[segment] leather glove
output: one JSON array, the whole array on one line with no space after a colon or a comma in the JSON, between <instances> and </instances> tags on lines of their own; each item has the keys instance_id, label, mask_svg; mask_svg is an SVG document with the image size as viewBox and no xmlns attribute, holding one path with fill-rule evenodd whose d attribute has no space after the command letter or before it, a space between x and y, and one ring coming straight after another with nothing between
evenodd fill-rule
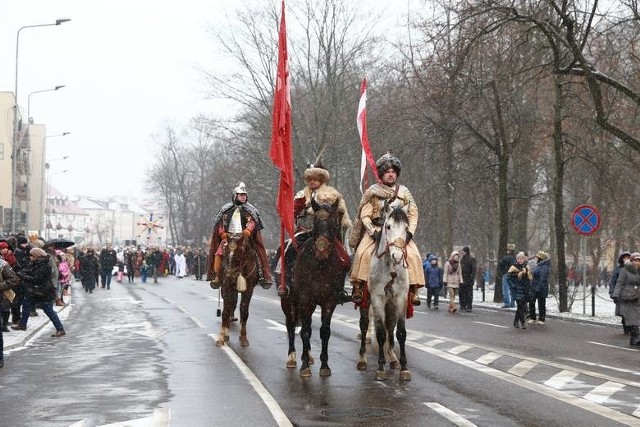
<instances>
[{"instance_id":1,"label":"leather glove","mask_svg":"<svg viewBox=\"0 0 640 427\"><path fill-rule=\"evenodd\" d=\"M407 231L406 234L406 243L409 243L413 238L413 233L412 233L409 231Z\"/></svg>"},{"instance_id":2,"label":"leather glove","mask_svg":"<svg viewBox=\"0 0 640 427\"><path fill-rule=\"evenodd\" d=\"M242 233L245 237L249 237L251 235L251 231L250 230L245 228L242 232Z\"/></svg>"},{"instance_id":3,"label":"leather glove","mask_svg":"<svg viewBox=\"0 0 640 427\"><path fill-rule=\"evenodd\" d=\"M381 235L381 231L377 230L373 233L372 237L375 242L378 242L380 239Z\"/></svg>"}]
</instances>

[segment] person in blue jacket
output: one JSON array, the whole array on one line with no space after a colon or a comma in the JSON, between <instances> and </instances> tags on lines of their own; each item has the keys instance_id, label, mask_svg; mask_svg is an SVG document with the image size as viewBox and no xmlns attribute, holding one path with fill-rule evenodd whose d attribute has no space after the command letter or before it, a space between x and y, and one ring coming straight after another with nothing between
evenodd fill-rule
<instances>
[{"instance_id":1,"label":"person in blue jacket","mask_svg":"<svg viewBox=\"0 0 640 427\"><path fill-rule=\"evenodd\" d=\"M443 284L443 270L438 265L438 261L436 256L430 255L428 259L423 263L423 267L427 290L427 307L431 309L431 303L433 298L433 308L438 311L439 297Z\"/></svg>"},{"instance_id":2,"label":"person in blue jacket","mask_svg":"<svg viewBox=\"0 0 640 427\"><path fill-rule=\"evenodd\" d=\"M546 317L546 298L548 297L549 289L549 278L551 267L550 260L548 254L542 251L538 251L535 255L537 262L532 271L531 292L529 298L529 319L527 323L531 324L536 322L536 301L538 304L538 309L537 324L544 325Z\"/></svg>"}]
</instances>

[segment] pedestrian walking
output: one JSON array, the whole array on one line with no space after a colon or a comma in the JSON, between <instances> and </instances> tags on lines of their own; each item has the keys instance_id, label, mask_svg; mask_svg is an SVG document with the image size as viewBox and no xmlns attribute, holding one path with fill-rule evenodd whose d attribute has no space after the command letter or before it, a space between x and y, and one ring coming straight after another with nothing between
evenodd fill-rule
<instances>
[{"instance_id":1,"label":"pedestrian walking","mask_svg":"<svg viewBox=\"0 0 640 427\"><path fill-rule=\"evenodd\" d=\"M0 298L5 298L10 304L13 299L11 295L15 296L14 289L19 285L19 278L11 267L9 263L0 256ZM0 368L4 368L3 341L3 333L6 327L6 322L9 318L0 317Z\"/></svg>"},{"instance_id":2,"label":"pedestrian walking","mask_svg":"<svg viewBox=\"0 0 640 427\"><path fill-rule=\"evenodd\" d=\"M610 297L615 303L615 315L621 317L621 321L623 328L623 333L628 336L630 332L630 327L626 325L625 319L621 312L619 299L613 299L613 293L621 270L624 266L624 264L630 260L631 254L630 252L624 251L618 256L617 263L618 263L612 272L611 277L609 284L609 293Z\"/></svg>"},{"instance_id":3,"label":"pedestrian walking","mask_svg":"<svg viewBox=\"0 0 640 427\"><path fill-rule=\"evenodd\" d=\"M476 273L476 259L471 254L469 245L462 248L462 256L460 260L460 263L463 281L460 285L459 295L461 310L465 312L472 312L474 278Z\"/></svg>"},{"instance_id":4,"label":"pedestrian walking","mask_svg":"<svg viewBox=\"0 0 640 427\"><path fill-rule=\"evenodd\" d=\"M620 305L620 312L625 319L625 323L630 329L630 340L629 345L632 349L640 347L640 335L639 331L640 319L640 252L633 252L630 257L630 262L626 262L620 271L613 294L614 301Z\"/></svg>"},{"instance_id":5,"label":"pedestrian walking","mask_svg":"<svg viewBox=\"0 0 640 427\"><path fill-rule=\"evenodd\" d=\"M516 256L516 262L507 271L507 280L511 296L516 304L516 311L513 323L513 327L526 329L525 318L527 298L530 292L530 282L532 278L524 252L519 252Z\"/></svg>"},{"instance_id":6,"label":"pedestrian walking","mask_svg":"<svg viewBox=\"0 0 640 427\"><path fill-rule=\"evenodd\" d=\"M549 277L551 269L551 265L549 255L543 251L538 251L535 256L537 263L533 268L532 272L531 291L529 298L529 318L528 323L531 324L537 321L537 324L544 325L546 320L546 301L549 291ZM536 317L536 302L538 307L538 314Z\"/></svg>"},{"instance_id":7,"label":"pedestrian walking","mask_svg":"<svg viewBox=\"0 0 640 427\"><path fill-rule=\"evenodd\" d=\"M101 283L102 288L110 289L111 280L113 272L113 269L117 262L117 255L116 251L112 247L111 242L107 242L106 247L101 250L99 258Z\"/></svg>"},{"instance_id":8,"label":"pedestrian walking","mask_svg":"<svg viewBox=\"0 0 640 427\"><path fill-rule=\"evenodd\" d=\"M439 298L441 290L443 286L443 269L438 266L438 260L436 256L432 255L427 259L423 265L427 291L427 307L431 308L432 298L433 300L433 310L439 310Z\"/></svg>"},{"instance_id":9,"label":"pedestrian walking","mask_svg":"<svg viewBox=\"0 0 640 427\"><path fill-rule=\"evenodd\" d=\"M516 261L514 254L515 250L515 245L510 243L507 246L506 254L501 258L497 266L496 279L496 287L498 286L500 281L503 297L503 304L502 308L513 308L515 305L511 295L506 273L512 265L514 265Z\"/></svg>"},{"instance_id":10,"label":"pedestrian walking","mask_svg":"<svg viewBox=\"0 0 640 427\"><path fill-rule=\"evenodd\" d=\"M89 248L81 259L80 265L80 269L82 284L85 292L92 293L96 286L97 279L100 274L97 257L93 248Z\"/></svg>"},{"instance_id":11,"label":"pedestrian walking","mask_svg":"<svg viewBox=\"0 0 640 427\"><path fill-rule=\"evenodd\" d=\"M459 289L460 284L463 280L461 270L459 263L459 254L457 251L453 251L450 256L444 267L443 280L444 285L447 286L449 302L449 313L455 313L457 310L455 299Z\"/></svg>"}]
</instances>

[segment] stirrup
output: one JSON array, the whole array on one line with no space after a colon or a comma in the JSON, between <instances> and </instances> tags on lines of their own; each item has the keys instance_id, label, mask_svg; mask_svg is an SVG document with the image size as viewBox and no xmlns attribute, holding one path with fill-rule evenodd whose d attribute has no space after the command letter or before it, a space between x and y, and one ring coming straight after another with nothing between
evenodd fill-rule
<instances>
[{"instance_id":1,"label":"stirrup","mask_svg":"<svg viewBox=\"0 0 640 427\"><path fill-rule=\"evenodd\" d=\"M411 304L414 306L419 306L421 305L421 301L419 297L416 293L412 292L410 292L411 300Z\"/></svg>"},{"instance_id":2,"label":"stirrup","mask_svg":"<svg viewBox=\"0 0 640 427\"><path fill-rule=\"evenodd\" d=\"M344 289L341 289L338 293L336 302L339 304L342 304L352 302L352 298L348 295Z\"/></svg>"},{"instance_id":3,"label":"stirrup","mask_svg":"<svg viewBox=\"0 0 640 427\"><path fill-rule=\"evenodd\" d=\"M210 282L210 287L215 290L219 289L221 285L218 275L212 280Z\"/></svg>"},{"instance_id":4,"label":"stirrup","mask_svg":"<svg viewBox=\"0 0 640 427\"><path fill-rule=\"evenodd\" d=\"M274 283L273 281L267 281L263 278L261 278L260 280L259 278L259 283L263 289L270 289Z\"/></svg>"},{"instance_id":5,"label":"stirrup","mask_svg":"<svg viewBox=\"0 0 640 427\"><path fill-rule=\"evenodd\" d=\"M361 289L359 289L353 288L352 290L351 301L355 303L361 303L363 299L363 293Z\"/></svg>"},{"instance_id":6,"label":"stirrup","mask_svg":"<svg viewBox=\"0 0 640 427\"><path fill-rule=\"evenodd\" d=\"M289 295L290 291L290 290L289 286L285 285L284 288L282 288L278 287L278 291L277 292L278 296L282 297L286 297Z\"/></svg>"}]
</instances>

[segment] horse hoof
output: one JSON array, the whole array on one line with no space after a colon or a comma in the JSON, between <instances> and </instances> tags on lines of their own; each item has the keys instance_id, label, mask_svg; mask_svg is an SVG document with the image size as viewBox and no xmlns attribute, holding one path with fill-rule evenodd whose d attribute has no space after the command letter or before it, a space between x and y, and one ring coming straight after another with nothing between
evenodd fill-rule
<instances>
[{"instance_id":1,"label":"horse hoof","mask_svg":"<svg viewBox=\"0 0 640 427\"><path fill-rule=\"evenodd\" d=\"M321 368L319 372L319 376L322 377L332 376L331 375L331 369L329 368Z\"/></svg>"},{"instance_id":2,"label":"horse hoof","mask_svg":"<svg viewBox=\"0 0 640 427\"><path fill-rule=\"evenodd\" d=\"M305 368L307 369L301 369L299 375L301 377L306 377L304 378L311 377L312 374L310 368Z\"/></svg>"},{"instance_id":3,"label":"horse hoof","mask_svg":"<svg viewBox=\"0 0 640 427\"><path fill-rule=\"evenodd\" d=\"M315 363L315 359L310 355L308 357L308 363L312 365Z\"/></svg>"},{"instance_id":4,"label":"horse hoof","mask_svg":"<svg viewBox=\"0 0 640 427\"><path fill-rule=\"evenodd\" d=\"M383 381L387 380L388 377L386 371L376 371L375 376L375 380L378 381Z\"/></svg>"},{"instance_id":5,"label":"horse hoof","mask_svg":"<svg viewBox=\"0 0 640 427\"><path fill-rule=\"evenodd\" d=\"M216 346L219 347L223 347L225 345L225 341L223 340L218 339L217 341L216 339Z\"/></svg>"},{"instance_id":6,"label":"horse hoof","mask_svg":"<svg viewBox=\"0 0 640 427\"><path fill-rule=\"evenodd\" d=\"M392 361L388 364L390 365L390 369L394 370L399 368L399 361Z\"/></svg>"},{"instance_id":7,"label":"horse hoof","mask_svg":"<svg viewBox=\"0 0 640 427\"><path fill-rule=\"evenodd\" d=\"M240 338L240 343L242 347L248 347L250 345L248 339L246 338Z\"/></svg>"},{"instance_id":8,"label":"horse hoof","mask_svg":"<svg viewBox=\"0 0 640 427\"><path fill-rule=\"evenodd\" d=\"M225 335L224 337L224 341L228 342L229 340L229 335Z\"/></svg>"},{"instance_id":9,"label":"horse hoof","mask_svg":"<svg viewBox=\"0 0 640 427\"><path fill-rule=\"evenodd\" d=\"M367 362L365 361L358 361L357 364L357 370L363 371L367 369Z\"/></svg>"},{"instance_id":10,"label":"horse hoof","mask_svg":"<svg viewBox=\"0 0 640 427\"><path fill-rule=\"evenodd\" d=\"M411 381L411 374L409 370L402 370L404 371L400 371L399 380L402 381Z\"/></svg>"},{"instance_id":11,"label":"horse hoof","mask_svg":"<svg viewBox=\"0 0 640 427\"><path fill-rule=\"evenodd\" d=\"M286 366L286 368L296 368L297 366L297 361L293 360L294 361L287 361Z\"/></svg>"}]
</instances>

